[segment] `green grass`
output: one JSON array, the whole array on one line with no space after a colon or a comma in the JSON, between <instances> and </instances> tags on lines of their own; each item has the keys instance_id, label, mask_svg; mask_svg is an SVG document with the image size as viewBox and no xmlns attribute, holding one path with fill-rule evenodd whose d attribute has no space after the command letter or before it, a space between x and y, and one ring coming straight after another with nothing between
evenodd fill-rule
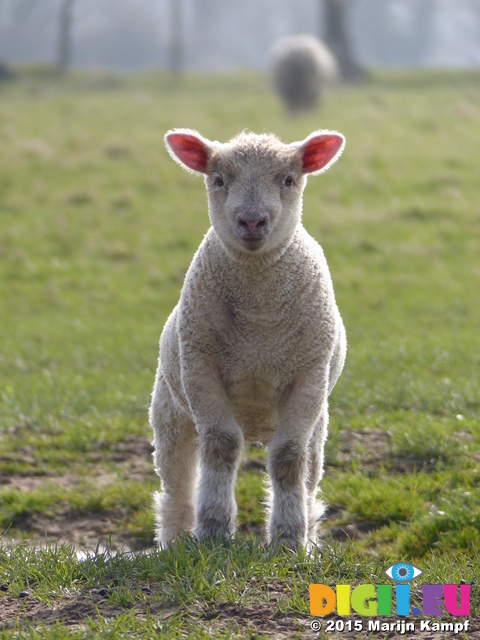
<instances>
[{"instance_id":1,"label":"green grass","mask_svg":"<svg viewBox=\"0 0 480 640\"><path fill-rule=\"evenodd\" d=\"M212 637L281 637L281 620L288 626L285 638L309 631L308 584L313 579L356 583L379 580L388 564L405 558L425 570L419 582L468 579L477 574L480 539L480 295L480 200L478 180L480 118L478 74L417 73L376 74L364 85L339 87L317 111L289 119L261 76L245 73L221 76L188 76L179 83L159 74L129 77L75 75L60 81L47 72L24 71L15 83L0 85L0 532L0 580L9 586L0 601L11 603L24 637L40 637L28 612L35 606L78 606L79 620L68 625L54 615L38 619L51 637ZM97 543L141 549L153 544L150 494L158 487L150 455L147 415L161 329L176 301L191 258L209 225L203 184L171 161L162 144L164 132L175 125L196 128L205 136L224 141L243 128L273 131L286 141L300 140L316 128L338 129L346 135L348 145L339 163L327 175L310 179L305 196L304 224L325 249L348 336L347 366L330 400L331 417L323 495L330 507L323 556L311 558L285 553L278 556L261 547L264 452L248 449L237 485L240 531L237 541L219 548L188 541L166 554L109 557L100 551L82 563L67 542L95 547ZM114 579L121 582L98 609L90 589ZM36 597L20 604L16 596L27 587ZM251 632L240 620L242 610L252 613ZM154 582L153 596L142 594L141 587ZM260 625L261 613L278 626ZM20 637L12 628L0 637Z\"/></svg>"},{"instance_id":2,"label":"green grass","mask_svg":"<svg viewBox=\"0 0 480 640\"><path fill-rule=\"evenodd\" d=\"M48 627L40 622L50 615L49 637L102 638L140 637L151 638L205 638L214 636L219 638L272 637L302 638L309 629L309 584L385 584L384 567L396 560L393 556L372 562L356 552L354 546L328 545L322 551L307 555L303 552L275 551L252 538L244 538L221 543L199 542L187 537L174 548L146 555L95 553L79 561L73 548L66 545L34 550L22 544L10 552L0 551L1 579L11 579L3 604L13 608L17 594L28 591L29 595L16 608L16 615L26 617L21 628L21 637L38 638ZM457 554L454 559L432 554L421 581L430 584L449 582L471 581L478 565L478 553L469 556ZM14 617L1 636L6 639L18 637ZM412 588L412 603L421 605L421 586L416 582ZM81 618L68 618L73 602L81 613ZM478 600L479 588L472 587L472 602ZM256 631L248 632L249 619ZM478 612L474 606L471 618L475 618Z\"/></svg>"}]
</instances>

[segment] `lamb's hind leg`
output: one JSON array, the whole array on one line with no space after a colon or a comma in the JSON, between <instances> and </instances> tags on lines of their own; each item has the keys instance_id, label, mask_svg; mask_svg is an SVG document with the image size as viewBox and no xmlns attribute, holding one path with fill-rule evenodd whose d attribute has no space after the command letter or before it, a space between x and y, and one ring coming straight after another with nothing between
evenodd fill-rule
<instances>
[{"instance_id":1,"label":"lamb's hind leg","mask_svg":"<svg viewBox=\"0 0 480 640\"><path fill-rule=\"evenodd\" d=\"M306 487L307 488L308 536L309 545L315 544L319 522L325 510L325 504L316 498L319 490L318 486L323 476L324 468L324 448L327 437L329 416L328 411L328 402L325 398L320 415L314 427L308 446L308 463ZM340 319L339 324L339 333L329 366L328 395L332 391L343 369L346 353L346 336L343 324Z\"/></svg>"},{"instance_id":2,"label":"lamb's hind leg","mask_svg":"<svg viewBox=\"0 0 480 640\"><path fill-rule=\"evenodd\" d=\"M326 401L325 405L319 418L313 430L308 447L308 460L306 485L307 493L307 512L308 516L307 531L308 545L315 544L317 537L317 531L320 519L325 511L325 507L323 502L317 498L319 483L323 476L324 460L324 447L327 436L328 418L328 406Z\"/></svg>"},{"instance_id":3,"label":"lamb's hind leg","mask_svg":"<svg viewBox=\"0 0 480 640\"><path fill-rule=\"evenodd\" d=\"M162 547L167 546L181 531L191 531L195 525L194 496L197 473L197 442L194 424L187 414L183 412L175 401L161 373L157 378L150 408L150 422L154 432L154 453L155 471L161 477L162 491L155 494L156 542Z\"/></svg>"}]
</instances>

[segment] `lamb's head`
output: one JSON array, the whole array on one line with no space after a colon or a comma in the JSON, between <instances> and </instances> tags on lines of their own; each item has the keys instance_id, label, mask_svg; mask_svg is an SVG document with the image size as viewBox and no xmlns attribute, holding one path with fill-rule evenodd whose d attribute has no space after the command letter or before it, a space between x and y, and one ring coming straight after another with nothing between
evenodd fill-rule
<instances>
[{"instance_id":1,"label":"lamb's head","mask_svg":"<svg viewBox=\"0 0 480 640\"><path fill-rule=\"evenodd\" d=\"M301 220L302 208L302 196L308 174L318 174L324 172L338 159L344 148L345 138L335 131L316 131L302 141L286 145L273 135L244 133L223 144L207 140L194 131L186 129L176 129L166 133L165 142L172 157L184 168L195 173L204 173L208 196L210 220L226 248L237 253L268 252L288 244Z\"/></svg>"}]
</instances>

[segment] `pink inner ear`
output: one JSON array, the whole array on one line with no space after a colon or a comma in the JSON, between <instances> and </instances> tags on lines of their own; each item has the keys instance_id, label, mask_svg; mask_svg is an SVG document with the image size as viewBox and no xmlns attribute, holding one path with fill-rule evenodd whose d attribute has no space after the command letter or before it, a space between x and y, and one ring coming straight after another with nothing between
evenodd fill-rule
<instances>
[{"instance_id":1,"label":"pink inner ear","mask_svg":"<svg viewBox=\"0 0 480 640\"><path fill-rule=\"evenodd\" d=\"M309 173L321 170L324 167L334 158L343 143L343 138L334 134L323 134L315 137L307 141L303 147L303 158L302 169L304 173Z\"/></svg>"},{"instance_id":2,"label":"pink inner ear","mask_svg":"<svg viewBox=\"0 0 480 640\"><path fill-rule=\"evenodd\" d=\"M171 133L167 138L170 146L173 152L181 161L185 165L192 170L205 173L208 160L208 150L206 146L200 139L193 135L181 133Z\"/></svg>"}]
</instances>

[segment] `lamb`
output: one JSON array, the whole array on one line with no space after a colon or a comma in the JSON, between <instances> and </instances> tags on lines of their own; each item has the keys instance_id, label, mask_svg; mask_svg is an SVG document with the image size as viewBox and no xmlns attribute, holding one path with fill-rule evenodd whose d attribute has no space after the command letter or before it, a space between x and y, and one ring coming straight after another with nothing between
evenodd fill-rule
<instances>
[{"instance_id":1,"label":"lamb","mask_svg":"<svg viewBox=\"0 0 480 640\"><path fill-rule=\"evenodd\" d=\"M172 158L188 171L205 176L211 225L187 272L178 304L169 316L160 339L160 355L149 415L154 434L154 468L161 479L162 491L155 494L156 540L162 549L187 530L199 539L234 534L237 509L233 490L244 441L260 442L267 447L272 500L269 508L267 541L294 547L314 543L324 504L317 500L318 484L323 474L323 452L328 422L328 397L342 371L346 353L346 333L335 300L331 277L322 249L301 224L302 197L308 175L321 174L337 160L344 148L345 138L335 131L317 130L302 141L284 145L275 135L244 132L226 143L213 142L186 128L168 131L164 139Z\"/></svg>"},{"instance_id":2,"label":"lamb","mask_svg":"<svg viewBox=\"0 0 480 640\"><path fill-rule=\"evenodd\" d=\"M270 51L271 63L271 73L275 90L283 100L290 111L294 112L301 109L312 109L324 95L328 86L332 84L339 74L336 60L329 48L318 39L308 34L300 34L281 38L274 43Z\"/></svg>"}]
</instances>

